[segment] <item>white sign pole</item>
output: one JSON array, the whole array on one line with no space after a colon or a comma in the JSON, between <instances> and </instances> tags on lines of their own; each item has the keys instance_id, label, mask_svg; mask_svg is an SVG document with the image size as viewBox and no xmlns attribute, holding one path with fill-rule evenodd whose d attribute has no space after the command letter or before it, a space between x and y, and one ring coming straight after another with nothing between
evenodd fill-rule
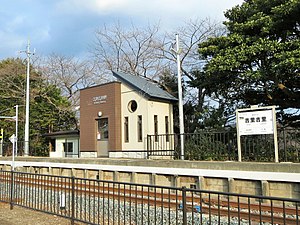
<instances>
[{"instance_id":1,"label":"white sign pole","mask_svg":"<svg viewBox=\"0 0 300 225\"><path fill-rule=\"evenodd\" d=\"M276 116L275 106L273 106L272 109L273 116L273 120L274 134L273 132L274 136L274 144L275 158L275 162L278 163L279 161L278 150L278 146L277 131Z\"/></svg>"},{"instance_id":2,"label":"white sign pole","mask_svg":"<svg viewBox=\"0 0 300 225\"><path fill-rule=\"evenodd\" d=\"M18 152L18 105L14 106L16 107L16 110L15 121L16 119L15 124L16 127L15 128L15 135L16 133L15 137L15 141L16 145L15 143L16 155Z\"/></svg>"},{"instance_id":3,"label":"white sign pole","mask_svg":"<svg viewBox=\"0 0 300 225\"><path fill-rule=\"evenodd\" d=\"M15 165L15 134L13 134L9 139L12 143L13 144L12 155L12 171L14 171Z\"/></svg>"},{"instance_id":4,"label":"white sign pole","mask_svg":"<svg viewBox=\"0 0 300 225\"><path fill-rule=\"evenodd\" d=\"M242 162L242 158L241 147L241 141L239 127L239 119L238 115L239 115L238 111L236 111L236 119L237 123L236 121L237 136L238 153L238 162Z\"/></svg>"}]
</instances>

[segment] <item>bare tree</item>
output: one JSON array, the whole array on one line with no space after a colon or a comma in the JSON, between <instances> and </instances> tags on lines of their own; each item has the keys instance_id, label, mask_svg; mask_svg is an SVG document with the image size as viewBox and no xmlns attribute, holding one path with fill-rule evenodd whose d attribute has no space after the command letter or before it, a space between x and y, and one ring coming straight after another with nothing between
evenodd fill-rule
<instances>
[{"instance_id":1,"label":"bare tree","mask_svg":"<svg viewBox=\"0 0 300 225\"><path fill-rule=\"evenodd\" d=\"M110 28L105 25L101 28L95 31L95 40L90 50L99 68L102 68L102 73L105 74L109 73L113 70L119 71L119 70L133 74L148 77L154 77L161 73L164 63L164 59L157 57L159 48L158 46L161 42L158 25L150 26L150 25L145 28L138 28L133 25L132 24L129 30L124 30L120 24L121 23L117 23Z\"/></svg>"},{"instance_id":2,"label":"bare tree","mask_svg":"<svg viewBox=\"0 0 300 225\"><path fill-rule=\"evenodd\" d=\"M26 64L19 58L15 59L9 59L1 61L1 64L3 64L0 68L0 83L1 95L0 99L3 100L7 100L14 99L21 100L23 99L25 95L24 80L25 80Z\"/></svg>"},{"instance_id":3,"label":"bare tree","mask_svg":"<svg viewBox=\"0 0 300 225\"><path fill-rule=\"evenodd\" d=\"M80 60L73 57L69 57L55 54L53 54L43 59L41 63L39 63L39 69L44 77L48 82L57 86L62 90L62 94L68 98L71 102L72 106L77 107L79 104L79 90L96 84L102 83L107 79L104 77L98 76L96 70L95 65L86 60L87 61Z\"/></svg>"},{"instance_id":4,"label":"bare tree","mask_svg":"<svg viewBox=\"0 0 300 225\"><path fill-rule=\"evenodd\" d=\"M150 26L143 28L138 28L133 25L128 29L123 29L119 22L110 27L104 26L95 31L95 41L91 44L90 50L99 67L105 75L110 70L120 70L134 74L152 78L161 74L166 70L174 70L176 67L176 53L170 47L174 42L176 32L180 38L181 52L181 69L184 75L190 80L195 79L191 72L202 67L198 52L198 44L208 38L217 36L224 31L220 25L207 19L202 20L196 19L185 23L183 27L177 28L175 32L161 33L158 25Z\"/></svg>"},{"instance_id":5,"label":"bare tree","mask_svg":"<svg viewBox=\"0 0 300 225\"><path fill-rule=\"evenodd\" d=\"M189 82L193 82L196 80L203 78L201 73L202 69L206 62L200 59L198 52L198 47L199 43L207 40L208 38L223 35L226 31L221 24L211 20L207 18L202 20L198 19L188 21L181 27L177 28L177 32L167 33L165 37L161 46L160 53L159 57L167 60L170 64L170 68L174 68L174 66L177 62L176 53L174 45L175 41L175 33L179 34L180 50L180 64L183 77L184 83ZM187 96L190 101L197 102L200 111L204 103L204 98L208 95L208 91L205 87L200 85L196 89L196 91L189 91L185 92L191 97Z\"/></svg>"},{"instance_id":6,"label":"bare tree","mask_svg":"<svg viewBox=\"0 0 300 225\"><path fill-rule=\"evenodd\" d=\"M176 63L176 53L173 46L167 45L171 42L173 45L175 42L175 34L179 34L180 50L181 68L182 74L188 78L188 79L193 80L194 76L192 75L192 71L201 70L204 62L200 60L198 52L198 47L199 43L205 41L209 38L219 36L225 32L224 28L218 23L211 20L207 18L202 20L198 19L188 21L182 26L176 29L176 32L168 32L165 36L163 43L161 50L161 54L160 57L164 58L172 62Z\"/></svg>"},{"instance_id":7,"label":"bare tree","mask_svg":"<svg viewBox=\"0 0 300 225\"><path fill-rule=\"evenodd\" d=\"M226 29L219 23L211 20L207 18L202 20L198 19L187 22L176 30L176 32L170 32L166 34L162 42L159 57L165 59L165 62L169 63L170 72L177 75L177 70L175 70L177 61L177 54L175 46L175 34L179 34L180 58L180 63L185 96L184 98L185 106L186 132L194 132L195 128L199 126L199 120L203 119L203 112L210 108L210 109L215 108L221 109L223 106L222 98L216 95L212 92L210 87L213 86L213 81L206 76L203 71L203 67L207 62L199 58L198 49L199 44L209 38L226 34Z\"/></svg>"}]
</instances>

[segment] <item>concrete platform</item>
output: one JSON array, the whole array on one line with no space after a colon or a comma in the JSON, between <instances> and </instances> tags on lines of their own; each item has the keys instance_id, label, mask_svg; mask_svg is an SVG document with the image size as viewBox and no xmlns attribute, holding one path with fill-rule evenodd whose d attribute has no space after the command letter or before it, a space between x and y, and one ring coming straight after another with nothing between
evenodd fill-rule
<instances>
[{"instance_id":1,"label":"concrete platform","mask_svg":"<svg viewBox=\"0 0 300 225\"><path fill-rule=\"evenodd\" d=\"M207 161L167 160L157 160L135 159L119 159L97 158L82 158L78 159L70 158L59 158L37 157L16 157L15 161L39 162L60 163L83 164L110 165L127 166L157 167L176 168L202 169L217 170L225 170L248 171L273 172L300 173L300 163L292 163L286 162L280 163L258 162L243 162L227 161L223 162L211 161ZM11 157L0 157L0 161L11 161Z\"/></svg>"}]
</instances>

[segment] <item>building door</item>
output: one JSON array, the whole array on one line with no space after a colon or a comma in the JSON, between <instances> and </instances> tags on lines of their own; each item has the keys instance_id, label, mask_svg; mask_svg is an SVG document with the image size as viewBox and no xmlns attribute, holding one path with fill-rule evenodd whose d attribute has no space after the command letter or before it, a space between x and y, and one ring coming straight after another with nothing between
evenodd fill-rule
<instances>
[{"instance_id":1,"label":"building door","mask_svg":"<svg viewBox=\"0 0 300 225\"><path fill-rule=\"evenodd\" d=\"M109 127L108 118L101 118L97 120L97 156L100 157L108 157L109 155L108 151L109 147Z\"/></svg>"}]
</instances>

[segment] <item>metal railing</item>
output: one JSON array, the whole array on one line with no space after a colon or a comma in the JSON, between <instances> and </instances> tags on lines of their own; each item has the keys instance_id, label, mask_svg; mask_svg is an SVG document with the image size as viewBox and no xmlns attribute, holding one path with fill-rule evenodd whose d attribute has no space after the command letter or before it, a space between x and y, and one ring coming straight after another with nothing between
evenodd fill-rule
<instances>
[{"instance_id":1,"label":"metal railing","mask_svg":"<svg viewBox=\"0 0 300 225\"><path fill-rule=\"evenodd\" d=\"M180 159L180 135L184 135L184 141L185 153L184 158L188 160L214 160L218 161L231 160L236 161L238 160L236 131L209 131L203 130L203 131L196 133L157 135L147 135L147 154L149 159L152 156L158 156L171 155L176 159ZM253 135L249 136L241 136L242 156L242 161L267 161L274 162L274 146L273 135ZM300 162L300 130L294 129L280 128L278 131L279 160L283 162Z\"/></svg>"},{"instance_id":2,"label":"metal railing","mask_svg":"<svg viewBox=\"0 0 300 225\"><path fill-rule=\"evenodd\" d=\"M49 156L49 146L42 142L34 141L30 141L29 144L29 156ZM9 141L5 141L7 142L2 142L2 145L0 142L0 151L2 154L2 156L11 156L12 154L13 148L13 144ZM74 158L79 158L80 156L80 152L78 148L76 149L72 149L72 151L67 151L63 152L63 156L65 157ZM24 141L18 141L18 145L17 154L19 156L24 156L24 145L25 145Z\"/></svg>"},{"instance_id":3,"label":"metal railing","mask_svg":"<svg viewBox=\"0 0 300 225\"><path fill-rule=\"evenodd\" d=\"M193 189L183 187L179 188L130 183L107 181L101 180L27 173L8 171L0 171L0 201L9 203L12 210L15 205L60 216L69 219L71 223L80 222L91 224L189 224L258 224L299 224L300 204L300 199L292 199L239 194Z\"/></svg>"},{"instance_id":4,"label":"metal railing","mask_svg":"<svg viewBox=\"0 0 300 225\"><path fill-rule=\"evenodd\" d=\"M12 154L13 148L13 144L9 141L5 142L0 143L0 149L3 151L1 152L3 156L11 156ZM17 155L20 156L24 154L24 141L18 141L17 144Z\"/></svg>"}]
</instances>

